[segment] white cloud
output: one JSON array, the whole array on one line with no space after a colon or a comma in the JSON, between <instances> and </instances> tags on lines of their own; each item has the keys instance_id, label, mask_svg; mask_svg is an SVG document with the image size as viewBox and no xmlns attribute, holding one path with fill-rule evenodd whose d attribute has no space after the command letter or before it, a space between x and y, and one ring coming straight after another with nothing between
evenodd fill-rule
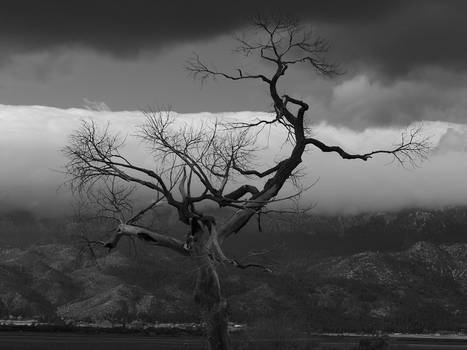
<instances>
[{"instance_id":1,"label":"white cloud","mask_svg":"<svg viewBox=\"0 0 467 350\"><path fill-rule=\"evenodd\" d=\"M461 130L453 128L448 128L444 134L442 135L436 148L436 152L440 153L453 152L453 151L458 152L467 152L467 130Z\"/></svg>"},{"instance_id":2,"label":"white cloud","mask_svg":"<svg viewBox=\"0 0 467 350\"><path fill-rule=\"evenodd\" d=\"M437 206L467 204L467 159L465 151L467 134L467 125L441 122L425 122L424 133L432 137L432 141L437 150L422 167L408 170L394 164L387 164L392 158L381 156L367 162L342 160L335 154L324 154L313 148L303 158L303 170L307 175L303 180L305 186L319 178L319 182L305 194L305 201L317 203L316 212L354 212L370 210L385 210L413 206ZM143 115L140 111L118 112L78 109L62 109L39 106L10 106L0 105L0 198L0 205L31 207L43 212L66 210L69 194L63 191L57 191L57 187L66 179L58 172L65 162L59 150L66 144L68 135L78 127L81 119L91 118L102 124L110 121L113 130L128 136L128 146L125 150L129 157L148 167L152 165L144 145L134 138L135 127L143 122ZM313 134L328 143L342 146L350 152L366 152L376 148L385 148L398 141L402 130L397 128L377 128L358 131L322 123L312 127ZM282 147L283 135L279 129L265 130L259 141L263 150L258 160L270 164L287 150ZM268 117L264 112L216 113L176 114L178 122L197 122L217 118L245 120L258 117Z\"/></svg>"},{"instance_id":3,"label":"white cloud","mask_svg":"<svg viewBox=\"0 0 467 350\"><path fill-rule=\"evenodd\" d=\"M83 98L83 103L84 101L83 107L88 110L101 111L111 111L111 109L109 107L105 102L101 101L96 101L85 98Z\"/></svg>"}]
</instances>

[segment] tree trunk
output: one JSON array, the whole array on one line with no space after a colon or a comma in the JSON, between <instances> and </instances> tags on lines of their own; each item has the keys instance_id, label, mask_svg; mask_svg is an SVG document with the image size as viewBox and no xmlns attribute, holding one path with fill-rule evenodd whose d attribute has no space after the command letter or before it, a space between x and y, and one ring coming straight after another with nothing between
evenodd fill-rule
<instances>
[{"instance_id":1,"label":"tree trunk","mask_svg":"<svg viewBox=\"0 0 467 350\"><path fill-rule=\"evenodd\" d=\"M230 337L228 329L227 303L225 299L216 304L209 310L206 311L205 320L206 318L208 349L211 350L227 350L231 349Z\"/></svg>"},{"instance_id":2,"label":"tree trunk","mask_svg":"<svg viewBox=\"0 0 467 350\"><path fill-rule=\"evenodd\" d=\"M199 270L195 294L195 300L200 306L202 310L202 314L206 327L206 332L209 350L227 350L231 349L230 338L228 328L228 322L227 303L221 294L219 279L213 263L209 257L206 256L198 258Z\"/></svg>"}]
</instances>

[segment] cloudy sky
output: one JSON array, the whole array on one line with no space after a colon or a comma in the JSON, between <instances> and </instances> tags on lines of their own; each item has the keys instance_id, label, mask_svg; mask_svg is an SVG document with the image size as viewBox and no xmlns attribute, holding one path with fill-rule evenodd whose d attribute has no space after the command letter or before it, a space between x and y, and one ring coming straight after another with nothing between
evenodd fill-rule
<instances>
[{"instance_id":1,"label":"cloudy sky","mask_svg":"<svg viewBox=\"0 0 467 350\"><path fill-rule=\"evenodd\" d=\"M386 159L370 165L341 162L331 156L309 158L310 174L321 179L312 197L327 210L352 210L383 209L414 205L443 205L467 203L466 161L467 83L467 46L464 41L467 30L467 2L460 0L364 1L242 1L117 1L5 0L0 13L0 121L3 134L0 139L0 199L4 202L22 202L25 195L36 193L28 205L39 207L46 201L43 196L61 179L49 169L58 168L63 161L58 151L75 124L82 116L97 118L104 113L90 112L85 107L106 110L105 117L116 123L128 122L122 129L131 127L138 118L138 110L150 106L170 105L179 113L189 113L194 120L209 113L252 111L270 111L271 105L267 93L259 82L194 81L185 70L186 60L195 52L220 69L228 71L240 67L265 73L271 68L253 57L246 58L233 52L237 44L234 37L251 31L248 26L251 16L258 12L286 13L312 25L315 32L331 43L330 58L344 69L346 73L334 79L320 78L307 66L291 69L280 87L283 92L306 100L310 105L309 121L317 124L315 133L321 132L335 143L364 153L383 140L390 146L398 133L408 125L423 121L434 141L435 153L420 169L407 170L385 166ZM336 176L351 166L352 179ZM38 152L43 156L43 162L38 162ZM55 200L51 192L46 202Z\"/></svg>"}]
</instances>

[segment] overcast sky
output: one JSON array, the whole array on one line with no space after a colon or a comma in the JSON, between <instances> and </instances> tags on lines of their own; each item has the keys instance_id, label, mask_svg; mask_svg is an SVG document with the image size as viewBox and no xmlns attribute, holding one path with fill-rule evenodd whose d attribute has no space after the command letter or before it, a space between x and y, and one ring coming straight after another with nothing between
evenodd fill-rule
<instances>
[{"instance_id":1,"label":"overcast sky","mask_svg":"<svg viewBox=\"0 0 467 350\"><path fill-rule=\"evenodd\" d=\"M228 70L247 65L259 71L264 68L257 59L246 60L231 51L236 47L234 36L248 31L249 21L256 11L273 11L287 13L313 25L317 34L327 39L331 45L330 55L347 73L334 81L322 81L306 66L288 75L282 86L290 94L301 96L319 105L313 117L360 128L370 125L401 123L422 119L464 122L466 106L467 52L465 37L467 30L467 2L461 0L367 1L293 1L209 1L83 0L3 1L0 18L0 102L4 104L35 104L62 107L80 107L85 99L103 101L113 110L133 110L150 105L171 105L179 112L262 110L270 108L270 102L260 83L209 82L203 86L189 78L184 68L186 60L195 52L221 68ZM370 101L361 101L351 109L341 110L335 95L335 86L349 81L346 86ZM328 108L331 113L321 113L321 108Z\"/></svg>"},{"instance_id":2,"label":"overcast sky","mask_svg":"<svg viewBox=\"0 0 467 350\"><path fill-rule=\"evenodd\" d=\"M202 85L188 76L185 66L188 58L195 52L221 69L228 71L247 66L250 71L267 72L268 67L254 57L245 58L233 52L236 45L235 36L252 33L248 26L254 13L281 12L298 18L304 23L312 25L316 34L327 39L331 45L330 58L345 70L345 74L333 79L317 77L310 68L305 66L290 70L280 87L282 92L304 99L312 105L308 120L342 133L334 141L343 145L348 143L352 135L368 135L368 129L382 133L399 131L412 123L431 120L430 131L450 150L435 154L438 174L439 192L449 173L458 176L465 157L465 124L467 120L467 45L464 40L467 29L467 2L462 0L360 1L333 0L323 1L192 1L40 0L4 0L0 12L0 115L2 127L11 136L1 142L2 165L11 155L11 145L22 147L25 160L33 149L47 149L46 158L58 155L49 141L29 138L28 128L64 135L70 128L48 130L45 125L49 113L52 121L58 116L71 119L68 108L94 107L113 111L135 111L148 106L170 105L178 113L258 111L269 111L272 105L261 82L208 81ZM13 183L19 188L23 188L20 180L8 182L15 173L14 168L5 171L3 165L0 171L0 184L10 196ZM449 205L449 197L457 205L463 196L467 205L467 186L456 187L441 203ZM32 105L55 107L41 110L40 118ZM18 125L12 122L22 116L30 123ZM414 182L426 175L410 171ZM432 186L436 179L433 171L426 186ZM384 195L375 195L372 201L384 202ZM355 201L357 194L345 194L343 188L340 193ZM48 175L45 166L39 177L45 179ZM406 198L406 205L419 202ZM407 190L397 178L394 183ZM111 119L117 120L122 115L117 113ZM360 146L373 146L364 142ZM426 197L422 204L429 204ZM343 183L337 177L335 183Z\"/></svg>"}]
</instances>

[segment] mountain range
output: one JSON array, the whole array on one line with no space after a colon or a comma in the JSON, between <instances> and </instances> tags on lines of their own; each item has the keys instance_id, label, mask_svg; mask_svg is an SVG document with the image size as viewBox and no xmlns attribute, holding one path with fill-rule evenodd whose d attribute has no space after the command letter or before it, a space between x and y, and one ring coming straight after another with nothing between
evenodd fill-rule
<instances>
[{"instance_id":1,"label":"mountain range","mask_svg":"<svg viewBox=\"0 0 467 350\"><path fill-rule=\"evenodd\" d=\"M411 332L467 329L467 208L449 208L441 210L411 210L395 213L364 214L345 217L311 216L296 218L300 223L290 219L278 225L275 217L264 221L261 233L253 222L243 234L236 237L226 252L247 261L261 262L270 266L274 272L268 273L258 270L238 270L225 266L219 267L223 290L229 301L230 312L232 321L262 327L293 325L297 328L320 331L370 331L381 330ZM128 243L111 252L83 250L81 244L57 240L57 234L50 241L18 246L4 243L0 249L0 318L23 317L54 321L76 322L80 321L125 323L137 320L144 322L198 322L200 318L192 299L197 270L189 259L181 258L163 250Z\"/></svg>"}]
</instances>

